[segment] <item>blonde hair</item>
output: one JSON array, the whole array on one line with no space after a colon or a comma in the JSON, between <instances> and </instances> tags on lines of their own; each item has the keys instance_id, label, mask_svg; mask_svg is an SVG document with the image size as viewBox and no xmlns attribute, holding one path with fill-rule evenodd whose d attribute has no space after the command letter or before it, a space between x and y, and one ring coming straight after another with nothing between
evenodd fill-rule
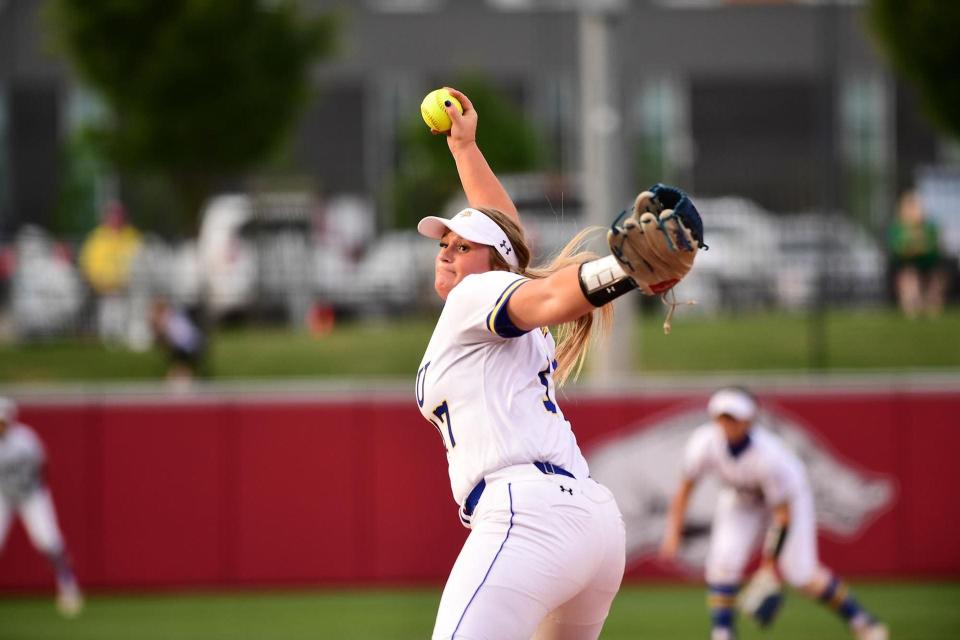
<instances>
[{"instance_id":1,"label":"blonde hair","mask_svg":"<svg viewBox=\"0 0 960 640\"><path fill-rule=\"evenodd\" d=\"M545 278L570 265L578 265L597 258L596 254L583 248L591 235L600 230L599 227L588 228L581 231L544 265L530 267L531 251L526 241L522 227L512 218L496 209L477 207L501 227L512 244L518 260L519 268L512 268L497 251L490 251L492 269L510 271L532 279ZM558 366L554 374L555 385L559 388L572 376L575 380L581 371L591 344L597 338L608 333L613 322L613 305L607 304L572 321L558 325L556 332L557 345L556 358Z\"/></svg>"}]
</instances>

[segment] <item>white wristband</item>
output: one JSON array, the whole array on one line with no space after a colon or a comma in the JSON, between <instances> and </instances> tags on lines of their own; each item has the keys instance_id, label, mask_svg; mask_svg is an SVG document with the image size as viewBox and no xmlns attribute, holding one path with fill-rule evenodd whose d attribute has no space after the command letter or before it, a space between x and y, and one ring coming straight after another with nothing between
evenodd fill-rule
<instances>
[{"instance_id":1,"label":"white wristband","mask_svg":"<svg viewBox=\"0 0 960 640\"><path fill-rule=\"evenodd\" d=\"M580 285L585 298L595 306L599 307L636 288L636 284L624 271L613 254L599 259L587 262L581 264L579 272Z\"/></svg>"}]
</instances>

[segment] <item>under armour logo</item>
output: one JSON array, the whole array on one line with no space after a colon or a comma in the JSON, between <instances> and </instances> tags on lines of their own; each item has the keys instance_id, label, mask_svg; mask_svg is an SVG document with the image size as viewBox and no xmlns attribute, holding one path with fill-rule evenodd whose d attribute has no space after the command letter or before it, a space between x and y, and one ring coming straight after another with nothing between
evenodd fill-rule
<instances>
[{"instance_id":1,"label":"under armour logo","mask_svg":"<svg viewBox=\"0 0 960 640\"><path fill-rule=\"evenodd\" d=\"M573 495L573 491L572 488L567 488L562 485L560 485L561 492L567 492L571 495Z\"/></svg>"},{"instance_id":2,"label":"under armour logo","mask_svg":"<svg viewBox=\"0 0 960 640\"><path fill-rule=\"evenodd\" d=\"M506 239L505 241L501 241L500 246L504 251L505 254L508 255L512 252L512 247L508 247Z\"/></svg>"}]
</instances>

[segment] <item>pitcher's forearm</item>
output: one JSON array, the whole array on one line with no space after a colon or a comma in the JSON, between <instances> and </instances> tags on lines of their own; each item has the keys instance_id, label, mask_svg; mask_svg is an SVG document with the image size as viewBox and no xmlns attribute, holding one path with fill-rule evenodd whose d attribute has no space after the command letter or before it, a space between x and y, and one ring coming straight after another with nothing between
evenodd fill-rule
<instances>
[{"instance_id":1,"label":"pitcher's forearm","mask_svg":"<svg viewBox=\"0 0 960 640\"><path fill-rule=\"evenodd\" d=\"M519 223L519 216L516 208L511 198L491 168L474 141L451 148L462 186L468 202L473 207L480 207L484 206L494 208L508 215Z\"/></svg>"}]
</instances>

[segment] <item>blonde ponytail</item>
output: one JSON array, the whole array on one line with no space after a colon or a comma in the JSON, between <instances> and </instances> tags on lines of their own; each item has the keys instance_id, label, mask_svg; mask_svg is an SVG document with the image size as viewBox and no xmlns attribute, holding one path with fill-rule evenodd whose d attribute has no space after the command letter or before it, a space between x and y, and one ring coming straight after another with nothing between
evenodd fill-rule
<instances>
[{"instance_id":1,"label":"blonde ponytail","mask_svg":"<svg viewBox=\"0 0 960 640\"><path fill-rule=\"evenodd\" d=\"M519 224L498 210L487 208L479 208L504 230L516 252L520 269L511 268L496 251L491 251L491 268L512 271L532 279L545 278L570 265L578 265L599 257L594 253L583 248L590 236L602 230L598 227L589 228L581 231L545 265L530 267L531 253ZM607 334L612 326L614 312L613 305L607 304L572 321L561 324L556 327L557 348L556 352L557 368L554 373L554 382L559 389L569 378L576 379L581 371L590 347L594 340Z\"/></svg>"}]
</instances>

